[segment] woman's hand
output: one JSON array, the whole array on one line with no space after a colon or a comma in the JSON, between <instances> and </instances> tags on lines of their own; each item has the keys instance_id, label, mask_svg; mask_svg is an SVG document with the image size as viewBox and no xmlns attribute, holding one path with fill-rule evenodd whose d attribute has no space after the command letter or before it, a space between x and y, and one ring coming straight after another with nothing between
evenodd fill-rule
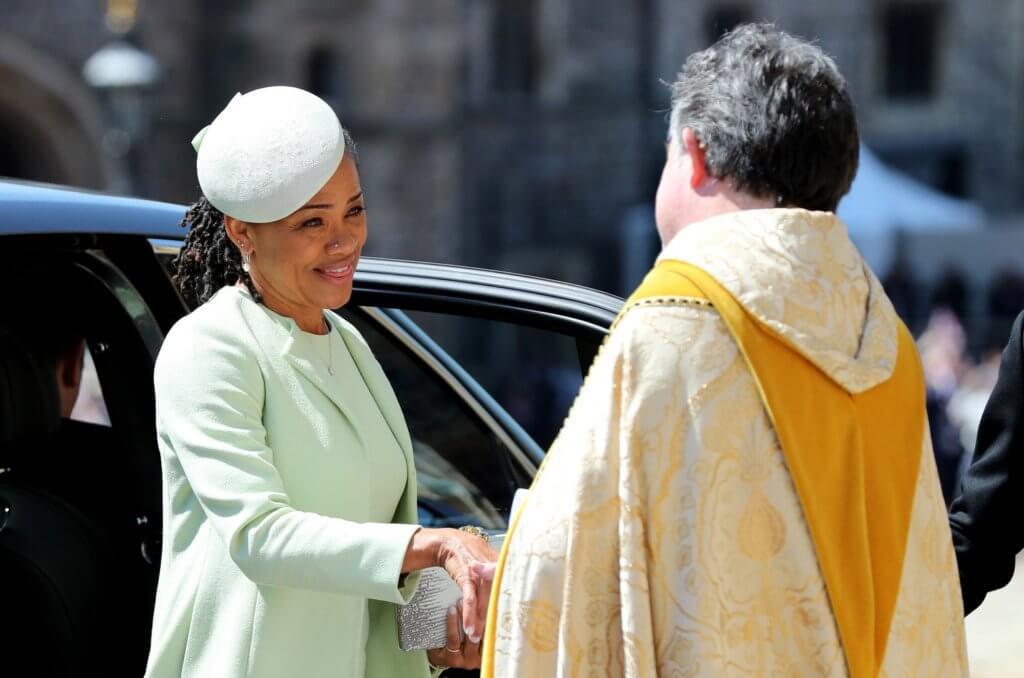
<instances>
[{"instance_id":1,"label":"woman's hand","mask_svg":"<svg viewBox=\"0 0 1024 678\"><path fill-rule=\"evenodd\" d=\"M477 669L481 667L480 643L470 641L468 637L462 635L460 628L460 615L458 609L454 606L448 610L447 623L447 632L446 647L428 651L428 658L431 665L462 669Z\"/></svg>"},{"instance_id":2,"label":"woman's hand","mask_svg":"<svg viewBox=\"0 0 1024 678\"><path fill-rule=\"evenodd\" d=\"M467 532L454 529L438 529L422 528L413 535L403 565L403 573L433 566L443 567L462 591L462 625L470 641L475 644L479 643L483 633L494 570L493 566L498 554L484 539Z\"/></svg>"}]
</instances>

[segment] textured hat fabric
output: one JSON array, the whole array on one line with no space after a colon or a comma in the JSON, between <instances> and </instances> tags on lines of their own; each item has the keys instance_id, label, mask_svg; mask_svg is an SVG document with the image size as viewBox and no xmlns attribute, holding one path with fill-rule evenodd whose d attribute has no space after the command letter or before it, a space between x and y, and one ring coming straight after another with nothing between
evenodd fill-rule
<instances>
[{"instance_id":1,"label":"textured hat fabric","mask_svg":"<svg viewBox=\"0 0 1024 678\"><path fill-rule=\"evenodd\" d=\"M274 86L236 95L210 125L203 129L192 141L197 154L197 175L203 193L212 205L229 216L252 223L265 223L282 219L301 207L324 186L340 165L345 151L344 133L337 116L328 104L314 94L294 87Z\"/></svg>"}]
</instances>

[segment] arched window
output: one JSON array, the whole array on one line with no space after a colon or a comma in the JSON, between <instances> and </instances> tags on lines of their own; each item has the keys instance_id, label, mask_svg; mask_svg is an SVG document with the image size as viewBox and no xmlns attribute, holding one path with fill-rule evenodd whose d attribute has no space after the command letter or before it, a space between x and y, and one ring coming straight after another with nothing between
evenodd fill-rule
<instances>
[{"instance_id":1,"label":"arched window","mask_svg":"<svg viewBox=\"0 0 1024 678\"><path fill-rule=\"evenodd\" d=\"M540 61L537 27L537 0L497 0L492 29L492 36L494 73L493 88L497 93L531 95L537 90Z\"/></svg>"},{"instance_id":2,"label":"arched window","mask_svg":"<svg viewBox=\"0 0 1024 678\"><path fill-rule=\"evenodd\" d=\"M910 3L898 2L886 8L882 18L885 56L884 85L888 99L910 101L926 101L933 98L939 88L939 38L941 6L931 2L918 2Z\"/></svg>"},{"instance_id":3,"label":"arched window","mask_svg":"<svg viewBox=\"0 0 1024 678\"><path fill-rule=\"evenodd\" d=\"M705 19L705 33L708 44L712 44L724 35L741 24L751 21L752 17L750 9L742 5L728 5L714 8L708 13Z\"/></svg>"},{"instance_id":4,"label":"arched window","mask_svg":"<svg viewBox=\"0 0 1024 678\"><path fill-rule=\"evenodd\" d=\"M313 48L309 54L306 66L306 75L307 89L339 108L342 104L345 96L345 81L341 61L336 52L329 47L321 45Z\"/></svg>"}]
</instances>

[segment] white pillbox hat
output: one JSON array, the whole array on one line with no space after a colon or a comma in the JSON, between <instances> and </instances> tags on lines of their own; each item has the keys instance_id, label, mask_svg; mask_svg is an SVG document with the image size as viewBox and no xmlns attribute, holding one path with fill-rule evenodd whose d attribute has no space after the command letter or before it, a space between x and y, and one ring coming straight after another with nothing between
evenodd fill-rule
<instances>
[{"instance_id":1,"label":"white pillbox hat","mask_svg":"<svg viewBox=\"0 0 1024 678\"><path fill-rule=\"evenodd\" d=\"M212 205L227 215L253 224L281 220L301 207L324 186L340 165L345 151L345 138L340 122L330 106L314 94L294 87L274 86L236 95L214 121L195 136L192 143L197 152L197 175L203 193Z\"/></svg>"}]
</instances>

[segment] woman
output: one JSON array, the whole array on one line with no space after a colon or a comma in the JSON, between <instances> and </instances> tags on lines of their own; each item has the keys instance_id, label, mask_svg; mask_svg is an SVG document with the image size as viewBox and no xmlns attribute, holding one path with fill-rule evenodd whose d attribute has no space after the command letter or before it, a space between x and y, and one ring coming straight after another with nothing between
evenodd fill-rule
<instances>
[{"instance_id":1,"label":"woman","mask_svg":"<svg viewBox=\"0 0 1024 678\"><path fill-rule=\"evenodd\" d=\"M430 655L433 665L476 667L489 584L479 571L496 556L483 539L464 531L416 526L416 480L408 431L386 377L356 329L329 310L350 300L353 274L367 237L365 205L350 139L328 105L310 93L287 87L271 87L240 95L195 140L199 181L205 196L185 216L191 228L178 260L176 281L184 297L200 306L169 332L156 365L157 428L164 472L164 543L147 676L426 676L427 655L398 648L396 610L413 594L419 577L408 574L433 565L445 567L463 590L462 618L449 611L449 646Z\"/></svg>"}]
</instances>

